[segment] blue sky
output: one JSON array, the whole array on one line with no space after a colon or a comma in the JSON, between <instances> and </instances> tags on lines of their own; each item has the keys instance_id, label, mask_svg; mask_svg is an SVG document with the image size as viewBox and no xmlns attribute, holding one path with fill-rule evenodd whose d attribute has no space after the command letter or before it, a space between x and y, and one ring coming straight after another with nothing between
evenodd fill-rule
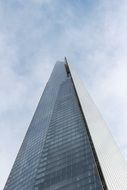
<instances>
[{"instance_id":1,"label":"blue sky","mask_svg":"<svg viewBox=\"0 0 127 190\"><path fill-rule=\"evenodd\" d=\"M54 65L57 60L63 60L65 55L73 66L76 71L85 84L98 107L103 117L106 121L114 137L125 157L127 160L127 73L127 0L94 0L58 0L13 0L9 1L5 0L0 0L0 161L1 165L0 174L0 189L2 190L24 136L32 117L40 97Z\"/></svg>"}]
</instances>

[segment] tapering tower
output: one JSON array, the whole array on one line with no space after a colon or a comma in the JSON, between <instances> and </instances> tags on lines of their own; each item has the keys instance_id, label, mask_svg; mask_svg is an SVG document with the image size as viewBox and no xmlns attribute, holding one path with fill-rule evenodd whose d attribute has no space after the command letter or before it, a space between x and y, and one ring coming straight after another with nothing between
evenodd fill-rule
<instances>
[{"instance_id":1,"label":"tapering tower","mask_svg":"<svg viewBox=\"0 0 127 190\"><path fill-rule=\"evenodd\" d=\"M4 190L127 190L127 165L113 139L105 123L101 117L89 95L73 70L68 64L66 58L64 62L57 62L54 68L50 78L46 86L38 105L25 137L18 154L5 186Z\"/></svg>"}]
</instances>

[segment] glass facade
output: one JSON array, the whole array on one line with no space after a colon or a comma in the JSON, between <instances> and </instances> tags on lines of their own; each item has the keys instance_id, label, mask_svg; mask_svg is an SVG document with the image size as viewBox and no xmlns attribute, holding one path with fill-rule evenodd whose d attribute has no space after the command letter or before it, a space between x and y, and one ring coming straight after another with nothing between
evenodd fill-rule
<instances>
[{"instance_id":1,"label":"glass facade","mask_svg":"<svg viewBox=\"0 0 127 190\"><path fill-rule=\"evenodd\" d=\"M4 189L5 190L103 190L102 182L99 174L97 166L91 146L88 133L87 134L86 126L78 101L74 88L71 76L66 69L64 63L57 63L47 84L31 123L27 133L21 147Z\"/></svg>"}]
</instances>

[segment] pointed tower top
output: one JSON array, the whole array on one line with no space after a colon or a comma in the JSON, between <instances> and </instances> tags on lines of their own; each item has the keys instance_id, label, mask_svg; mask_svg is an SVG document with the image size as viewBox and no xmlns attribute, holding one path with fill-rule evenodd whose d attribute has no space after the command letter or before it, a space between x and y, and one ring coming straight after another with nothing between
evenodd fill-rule
<instances>
[{"instance_id":1,"label":"pointed tower top","mask_svg":"<svg viewBox=\"0 0 127 190\"><path fill-rule=\"evenodd\" d=\"M66 56L64 59L66 65L67 64L68 64Z\"/></svg>"}]
</instances>

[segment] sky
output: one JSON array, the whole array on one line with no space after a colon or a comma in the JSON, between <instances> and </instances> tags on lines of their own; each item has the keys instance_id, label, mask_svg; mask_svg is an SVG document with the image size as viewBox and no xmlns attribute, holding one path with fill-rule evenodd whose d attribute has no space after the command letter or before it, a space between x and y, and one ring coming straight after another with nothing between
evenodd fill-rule
<instances>
[{"instance_id":1,"label":"sky","mask_svg":"<svg viewBox=\"0 0 127 190\"><path fill-rule=\"evenodd\" d=\"M127 1L125 0L74 0L23 0L0 0L0 190L2 190L12 167L18 151L31 120L41 95L55 63L58 60L62 61L66 57L84 83L106 122L125 159L127 160Z\"/></svg>"}]
</instances>

